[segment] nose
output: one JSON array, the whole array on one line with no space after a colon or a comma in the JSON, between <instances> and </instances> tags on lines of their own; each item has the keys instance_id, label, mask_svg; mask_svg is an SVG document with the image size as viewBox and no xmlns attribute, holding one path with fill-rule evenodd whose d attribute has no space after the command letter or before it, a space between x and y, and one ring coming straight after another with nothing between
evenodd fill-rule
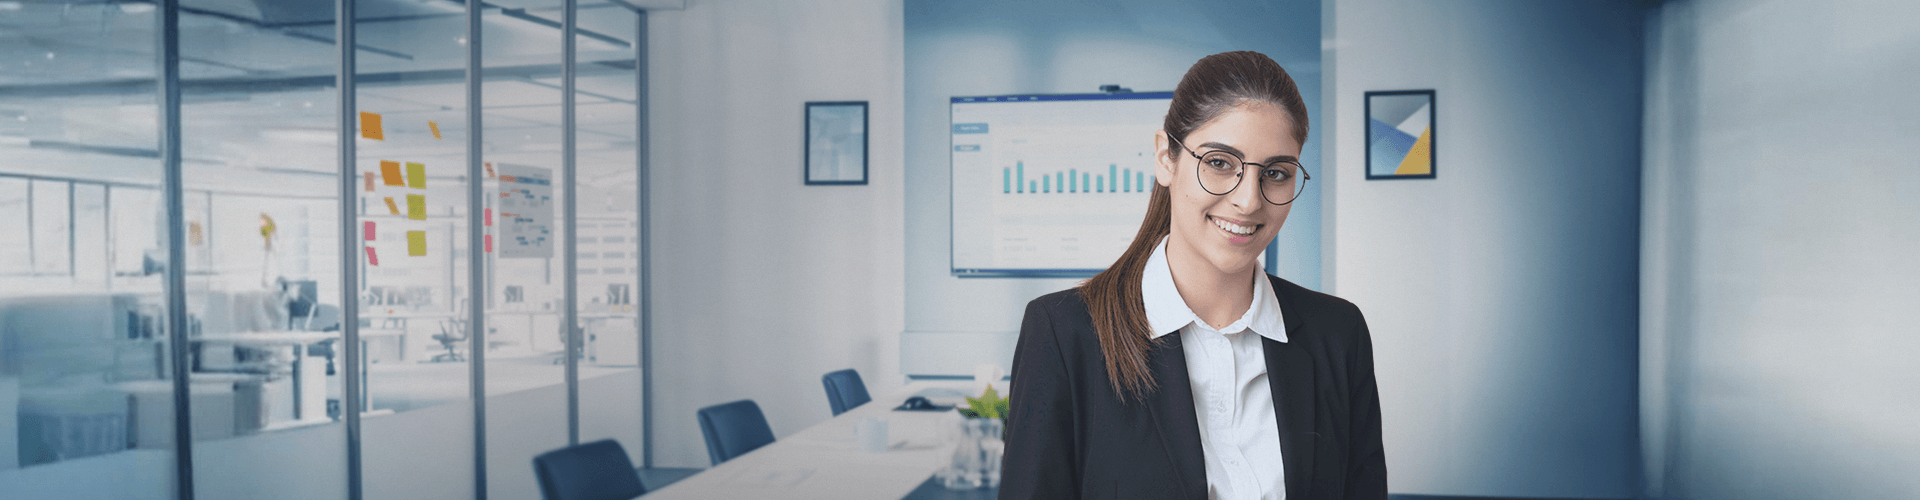
<instances>
[{"instance_id":1,"label":"nose","mask_svg":"<svg viewBox=\"0 0 1920 500\"><path fill-rule=\"evenodd\" d=\"M1243 213L1250 213L1259 209L1264 202L1262 198L1260 182L1258 178L1249 178L1254 176L1254 169L1249 167L1243 167L1241 172L1239 181L1232 191L1228 192L1225 196L1232 205Z\"/></svg>"}]
</instances>

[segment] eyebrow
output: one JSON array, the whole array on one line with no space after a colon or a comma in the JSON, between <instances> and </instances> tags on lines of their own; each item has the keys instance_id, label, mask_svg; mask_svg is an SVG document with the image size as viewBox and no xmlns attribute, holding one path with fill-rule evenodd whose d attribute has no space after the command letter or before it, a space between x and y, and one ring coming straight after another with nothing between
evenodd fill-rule
<instances>
[{"instance_id":1,"label":"eyebrow","mask_svg":"<svg viewBox=\"0 0 1920 500\"><path fill-rule=\"evenodd\" d=\"M1246 155L1238 149L1228 145L1216 142L1208 142L1199 145L1200 147L1220 150L1233 155L1245 161ZM1282 155L1276 155L1268 158L1264 161L1255 163L1269 164L1282 161L1298 163L1298 158L1294 156Z\"/></svg>"}]
</instances>

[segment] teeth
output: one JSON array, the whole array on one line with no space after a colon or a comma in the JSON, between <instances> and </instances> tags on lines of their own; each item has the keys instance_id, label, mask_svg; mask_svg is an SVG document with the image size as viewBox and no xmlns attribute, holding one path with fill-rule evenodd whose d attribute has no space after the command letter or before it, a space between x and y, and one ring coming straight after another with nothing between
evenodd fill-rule
<instances>
[{"instance_id":1,"label":"teeth","mask_svg":"<svg viewBox=\"0 0 1920 500\"><path fill-rule=\"evenodd\" d=\"M1214 218L1213 221L1218 227L1238 235L1244 236L1251 235L1254 229L1230 223L1220 219Z\"/></svg>"}]
</instances>

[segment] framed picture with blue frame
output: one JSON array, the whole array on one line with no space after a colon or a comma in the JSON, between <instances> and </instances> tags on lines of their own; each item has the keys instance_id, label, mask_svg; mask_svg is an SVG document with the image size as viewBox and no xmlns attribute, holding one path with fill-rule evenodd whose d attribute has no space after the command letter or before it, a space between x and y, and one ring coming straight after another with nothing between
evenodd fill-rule
<instances>
[{"instance_id":1,"label":"framed picture with blue frame","mask_svg":"<svg viewBox=\"0 0 1920 500\"><path fill-rule=\"evenodd\" d=\"M1430 90L1371 91L1365 93L1365 111L1367 116L1366 151L1366 178L1370 180L1401 179L1434 179L1437 173L1435 92Z\"/></svg>"}]
</instances>

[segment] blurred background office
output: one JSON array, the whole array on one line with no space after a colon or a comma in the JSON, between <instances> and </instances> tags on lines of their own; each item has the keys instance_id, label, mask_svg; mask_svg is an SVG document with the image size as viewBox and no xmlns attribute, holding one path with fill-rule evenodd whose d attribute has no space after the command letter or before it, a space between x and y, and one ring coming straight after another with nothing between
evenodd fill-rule
<instances>
[{"instance_id":1,"label":"blurred background office","mask_svg":"<svg viewBox=\"0 0 1920 500\"><path fill-rule=\"evenodd\" d=\"M642 468L708 467L695 410L728 401L755 399L778 437L831 418L818 377L852 366L877 397L915 380L969 378L978 364L1007 365L1025 301L1076 284L1077 278L971 278L952 273L949 97L1091 93L1103 85L1168 91L1194 59L1223 50L1257 50L1277 59L1302 85L1314 129L1302 161L1314 177L1267 260L1275 274L1359 304L1373 329L1393 493L1411 495L1542 498L1910 498L1920 494L1920 367L1920 175L1907 145L1920 125L1920 33L1908 28L1920 4L1878 0L1464 1L1344 0L1066 1L790 0L354 0L352 22L341 27L334 0L76 1L0 0L0 498L539 498L531 458L570 444L615 438ZM1429 180L1366 180L1365 91L1434 89L1439 175ZM803 183L804 102L868 101L868 183L821 187Z\"/></svg>"}]
</instances>

